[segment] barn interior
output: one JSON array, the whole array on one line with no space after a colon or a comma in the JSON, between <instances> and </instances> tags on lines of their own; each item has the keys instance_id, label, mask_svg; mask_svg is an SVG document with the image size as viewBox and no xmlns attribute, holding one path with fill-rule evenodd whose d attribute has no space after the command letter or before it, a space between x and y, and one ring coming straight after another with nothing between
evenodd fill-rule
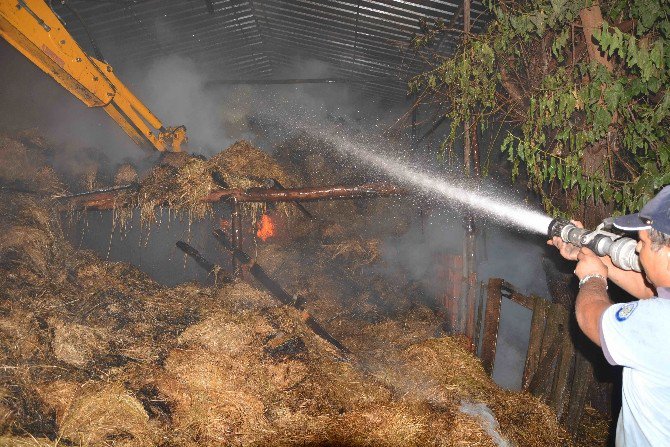
<instances>
[{"instance_id":1,"label":"barn interior","mask_svg":"<svg viewBox=\"0 0 670 447\"><path fill-rule=\"evenodd\" d=\"M461 140L443 158L437 156L451 126L429 100L407 90L409 80L426 69L426 61L409 44L432 21L447 26L432 50L445 57L454 54L466 35L484 32L493 16L480 1L95 0L5 2L36 27L48 9L85 53L113 67L113 74L172 131L189 135L181 146L143 148L103 106L88 107L4 39L0 39L0 345L0 446L212 446L217 445L327 446L606 446L612 440L617 372L576 328L571 304L576 294L569 267L546 245L548 218L537 196L509 178L512 168L497 135L482 129L471 167L464 157L473 142Z\"/></svg>"}]
</instances>

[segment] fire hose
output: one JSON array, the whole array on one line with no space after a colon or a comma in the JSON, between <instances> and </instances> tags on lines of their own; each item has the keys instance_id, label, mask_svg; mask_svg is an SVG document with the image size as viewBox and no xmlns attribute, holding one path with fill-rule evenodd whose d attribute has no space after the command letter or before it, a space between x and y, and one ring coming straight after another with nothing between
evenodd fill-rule
<instances>
[{"instance_id":1,"label":"fire hose","mask_svg":"<svg viewBox=\"0 0 670 447\"><path fill-rule=\"evenodd\" d=\"M604 230L612 225L610 220L606 220L602 223L594 230L590 230L578 227L566 220L562 219L554 219L550 224L548 230L549 238L557 236L564 241L570 243L578 247L586 247L590 249L598 256L609 256L614 265L624 270L631 270L640 272L641 268L636 250L637 240Z\"/></svg>"}]
</instances>

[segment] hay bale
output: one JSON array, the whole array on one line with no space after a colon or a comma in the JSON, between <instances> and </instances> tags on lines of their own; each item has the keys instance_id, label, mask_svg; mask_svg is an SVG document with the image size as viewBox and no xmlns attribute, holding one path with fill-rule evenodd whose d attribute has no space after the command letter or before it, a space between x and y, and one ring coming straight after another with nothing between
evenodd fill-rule
<instances>
[{"instance_id":1,"label":"hay bale","mask_svg":"<svg viewBox=\"0 0 670 447\"><path fill-rule=\"evenodd\" d=\"M53 338L52 345L54 356L59 360L70 365L81 367L86 366L96 355L102 355L110 350L109 343L112 337L110 331L106 328L94 327L73 323L67 323L53 319L48 323L53 329Z\"/></svg>"},{"instance_id":2,"label":"hay bale","mask_svg":"<svg viewBox=\"0 0 670 447\"><path fill-rule=\"evenodd\" d=\"M0 261L4 259L3 263L10 263L22 266L45 275L49 273L51 261L50 250L53 243L53 238L45 232L37 228L25 226L13 226L0 235Z\"/></svg>"},{"instance_id":3,"label":"hay bale","mask_svg":"<svg viewBox=\"0 0 670 447\"><path fill-rule=\"evenodd\" d=\"M46 151L38 148L34 149L29 148L17 138L0 134L0 183L7 187L49 194L61 194L66 191L66 187L56 174L53 168L46 166Z\"/></svg>"},{"instance_id":4,"label":"hay bale","mask_svg":"<svg viewBox=\"0 0 670 447\"><path fill-rule=\"evenodd\" d=\"M157 387L172 403L172 416L174 428L193 441L198 441L206 445L224 444L229 445L249 445L271 429L264 415L266 408L258 392L263 388L254 383L252 372L246 369L253 366L245 362L235 361L226 356L214 357L211 352L200 348L173 351L165 362L166 376L157 381Z\"/></svg>"},{"instance_id":5,"label":"hay bale","mask_svg":"<svg viewBox=\"0 0 670 447\"><path fill-rule=\"evenodd\" d=\"M252 146L250 142L243 140L235 143L223 151L211 158L210 162L218 168L226 181L232 188L247 188L255 186L262 186L262 182L266 179L274 179L278 181L285 187L291 187L298 186L299 182L294 173L289 172L269 155L261 150Z\"/></svg>"},{"instance_id":6,"label":"hay bale","mask_svg":"<svg viewBox=\"0 0 670 447\"><path fill-rule=\"evenodd\" d=\"M32 313L18 308L11 308L7 314L0 316L0 358L4 361L11 359L15 361L18 359L25 360L29 360L44 353L46 349L39 324Z\"/></svg>"},{"instance_id":7,"label":"hay bale","mask_svg":"<svg viewBox=\"0 0 670 447\"><path fill-rule=\"evenodd\" d=\"M149 423L149 418L141 403L120 384L116 383L109 384L97 384L80 389L67 408L58 418L59 433L60 437L81 446L109 445L117 440L126 440L128 445L143 446L153 446L152 429Z\"/></svg>"},{"instance_id":8,"label":"hay bale","mask_svg":"<svg viewBox=\"0 0 670 447\"><path fill-rule=\"evenodd\" d=\"M234 357L242 353L257 340L263 339L275 331L261 316L253 316L247 321L225 321L230 319L230 312L223 312L213 315L202 322L192 326L179 336L179 344L193 346L197 345L220 355Z\"/></svg>"},{"instance_id":9,"label":"hay bale","mask_svg":"<svg viewBox=\"0 0 670 447\"><path fill-rule=\"evenodd\" d=\"M5 192L0 194L0 266L12 266L24 268L45 277L54 279L62 277L63 273L61 269L56 267L70 252L63 240L60 225L49 202L27 194Z\"/></svg>"},{"instance_id":10,"label":"hay bale","mask_svg":"<svg viewBox=\"0 0 670 447\"><path fill-rule=\"evenodd\" d=\"M0 436L0 447L56 447L54 441L47 438L27 436L22 437L16 436Z\"/></svg>"}]
</instances>

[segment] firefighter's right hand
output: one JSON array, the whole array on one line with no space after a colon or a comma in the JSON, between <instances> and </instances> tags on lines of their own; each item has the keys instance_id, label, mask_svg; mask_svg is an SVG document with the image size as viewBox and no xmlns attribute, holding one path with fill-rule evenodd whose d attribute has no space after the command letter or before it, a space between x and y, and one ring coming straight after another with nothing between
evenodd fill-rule
<instances>
[{"instance_id":1,"label":"firefighter's right hand","mask_svg":"<svg viewBox=\"0 0 670 447\"><path fill-rule=\"evenodd\" d=\"M548 243L546 244L555 246L559 251L562 257L568 260L576 261L581 248L568 242L563 241L563 239L557 236L556 236L546 242ZM584 228L582 223L578 221L572 221L570 222L579 228Z\"/></svg>"}]
</instances>

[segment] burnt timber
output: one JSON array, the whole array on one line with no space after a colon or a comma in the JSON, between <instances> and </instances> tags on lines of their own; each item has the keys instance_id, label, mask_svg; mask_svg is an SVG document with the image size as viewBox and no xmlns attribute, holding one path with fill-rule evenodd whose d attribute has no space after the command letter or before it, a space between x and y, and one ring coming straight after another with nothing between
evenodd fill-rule
<instances>
[{"instance_id":1,"label":"burnt timber","mask_svg":"<svg viewBox=\"0 0 670 447\"><path fill-rule=\"evenodd\" d=\"M299 188L272 189L264 188L236 189L223 189L214 191L201 199L202 203L214 203L233 199L239 203L258 202L294 202L380 197L406 195L408 191L387 183L367 183L362 185L348 186L341 185L335 186L326 186ZM109 210L130 205L122 202L122 190L75 196L61 199L61 211L76 210Z\"/></svg>"}]
</instances>

